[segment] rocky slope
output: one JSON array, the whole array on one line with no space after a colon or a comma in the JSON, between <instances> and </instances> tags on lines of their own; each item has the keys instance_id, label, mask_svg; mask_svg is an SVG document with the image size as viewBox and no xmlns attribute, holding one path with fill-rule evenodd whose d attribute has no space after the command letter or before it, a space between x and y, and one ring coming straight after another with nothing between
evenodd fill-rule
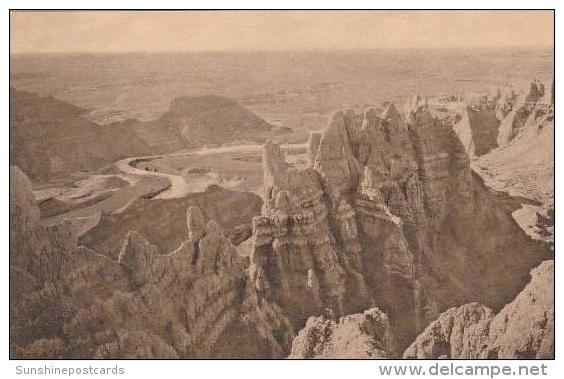
<instances>
[{"instance_id":1,"label":"rocky slope","mask_svg":"<svg viewBox=\"0 0 564 379\"><path fill-rule=\"evenodd\" d=\"M208 357L267 357L284 355L291 341L291 326L278 307L259 298L253 286L249 286L243 260L235 253L235 249L216 222L207 220L198 206L190 206L185 213L187 239L173 252L162 252L135 231L128 233L122 244L119 257L114 260L85 247L79 247L72 228L65 223L46 228L39 223L39 211L31 193L30 182L17 167L11 167L10 205L11 239L11 357L145 358ZM239 344L250 348L235 349Z\"/></svg>"},{"instance_id":2,"label":"rocky slope","mask_svg":"<svg viewBox=\"0 0 564 379\"><path fill-rule=\"evenodd\" d=\"M145 124L144 129L158 127L165 133L170 133L180 138L183 144L190 147L211 144L223 144L227 142L240 140L249 141L264 141L264 133L268 133L272 126L230 98L209 95L196 97L180 97L173 100L168 111L156 120Z\"/></svg>"},{"instance_id":3,"label":"rocky slope","mask_svg":"<svg viewBox=\"0 0 564 379\"><path fill-rule=\"evenodd\" d=\"M110 257L117 258L123 240L130 230L135 230L143 234L146 239L158 247L160 251L172 251L188 238L185 219L185 209L193 205L198 206L207 218L216 221L235 244L251 234L251 219L260 213L262 202L259 196L250 193L233 191L216 186L210 186L206 191L174 199L139 199L134 202L123 212L114 214L105 214L98 225L80 238L80 243L93 249L100 253ZM244 204L247 206L239 208L236 204Z\"/></svg>"},{"instance_id":4,"label":"rocky slope","mask_svg":"<svg viewBox=\"0 0 564 379\"><path fill-rule=\"evenodd\" d=\"M482 156L498 148L503 148L509 145L527 129L527 124L531 124L531 118L539 123L552 118L552 113L550 96L543 83L534 80L527 91L518 91L508 86L470 96L466 99L460 99L456 98L446 102L445 108L452 112L460 113L460 120L455 123L454 129L471 157L477 157ZM539 122L540 117L544 119Z\"/></svg>"},{"instance_id":5,"label":"rocky slope","mask_svg":"<svg viewBox=\"0 0 564 379\"><path fill-rule=\"evenodd\" d=\"M359 314L349 315L341 318L338 322L322 317L310 317L305 326L293 340L291 353L289 358L300 359L307 359L312 358L323 359L340 358L338 359L380 358L384 359L394 357L394 341L387 316L376 307Z\"/></svg>"},{"instance_id":6,"label":"rocky slope","mask_svg":"<svg viewBox=\"0 0 564 379\"><path fill-rule=\"evenodd\" d=\"M497 315L489 308L477 303L471 303L449 309L444 312L423 331L403 353L403 359L481 359L552 359L554 355L554 261L549 259L531 271L531 280L512 302L506 305ZM293 340L290 358L311 359L337 358L342 359L350 358L355 359L394 358L402 356L395 350L394 339L387 316L376 307L363 313L345 316L337 322L323 317L311 317Z\"/></svg>"},{"instance_id":7,"label":"rocky slope","mask_svg":"<svg viewBox=\"0 0 564 379\"><path fill-rule=\"evenodd\" d=\"M490 309L478 303L466 304L457 308L452 308L441 314L438 319L432 322L404 353L403 358L450 358L473 359L477 358L530 359L554 359L554 260L544 262L531 272L531 281L512 302L505 306L497 315Z\"/></svg>"},{"instance_id":8,"label":"rocky slope","mask_svg":"<svg viewBox=\"0 0 564 379\"><path fill-rule=\"evenodd\" d=\"M250 274L256 289L268 299L278 304L296 328L301 328L312 314L334 319L377 305L387 314L399 346L404 348L421 328L437 316L442 309L478 300L497 310L511 300L527 282L529 269L545 258L545 253L523 233L479 178L471 171L468 156L448 121L441 121L431 114L428 104L415 97L408 105L405 120L392 104L379 116L371 109L363 115L338 112L322 136L312 136L309 153L312 160L310 168L299 170L285 162L278 146L268 143L264 147L265 194L262 215L253 220L253 247ZM495 267L504 266L502 273Z\"/></svg>"},{"instance_id":9,"label":"rocky slope","mask_svg":"<svg viewBox=\"0 0 564 379\"><path fill-rule=\"evenodd\" d=\"M161 154L172 153L186 148L186 145L175 130L168 130L164 128L159 124L154 122L144 122L134 119L130 119L117 123L126 125L141 140L150 147L151 151ZM113 123L108 125L110 127L117 124Z\"/></svg>"},{"instance_id":10,"label":"rocky slope","mask_svg":"<svg viewBox=\"0 0 564 379\"><path fill-rule=\"evenodd\" d=\"M278 133L268 123L231 99L219 96L181 97L173 100L168 111L155 120L144 122L133 119L102 125L89 121L86 116L86 110L52 97L41 97L35 94L17 90L10 87L10 161L25 171L33 182L45 182L66 177L73 172L97 170L122 158L146 155L170 153L186 148L240 141L264 141L268 135Z\"/></svg>"},{"instance_id":11,"label":"rocky slope","mask_svg":"<svg viewBox=\"0 0 564 379\"><path fill-rule=\"evenodd\" d=\"M526 204L521 208L512 214L524 230L533 238L553 244L554 238L553 221L550 221L554 208L554 105L548 90L545 90L541 83L533 82L528 93L520 97L510 113L503 119L498 140L499 147L490 151L473 162L473 167L484 179L489 187L509 194L530 199L537 203L534 207Z\"/></svg>"},{"instance_id":12,"label":"rocky slope","mask_svg":"<svg viewBox=\"0 0 564 379\"><path fill-rule=\"evenodd\" d=\"M459 108L455 110L460 114L460 119L453 127L470 156L480 156L485 154L501 145L503 141L510 138L506 126L509 120L514 117L516 104L518 100L517 95L513 89L509 88L498 89L493 93L484 93L472 96L468 99L455 103Z\"/></svg>"},{"instance_id":13,"label":"rocky slope","mask_svg":"<svg viewBox=\"0 0 564 379\"><path fill-rule=\"evenodd\" d=\"M101 126L87 120L84 114L85 110L51 97L41 97L35 94L19 91L10 87L10 162L25 171L33 181L45 181L64 177L73 172L100 168L119 159L131 156L146 154L150 152L149 146L124 124L116 124L109 126Z\"/></svg>"},{"instance_id":14,"label":"rocky slope","mask_svg":"<svg viewBox=\"0 0 564 379\"><path fill-rule=\"evenodd\" d=\"M543 83L534 80L527 92L519 92L509 87L483 94L462 102L455 102L449 105L451 112L459 112L461 116L460 121L456 122L453 127L469 155L476 158L473 163L473 167L487 181L489 186L516 196L521 196L536 200L549 206L553 202L554 190L553 186L554 152L554 106L550 91L546 89Z\"/></svg>"}]
</instances>

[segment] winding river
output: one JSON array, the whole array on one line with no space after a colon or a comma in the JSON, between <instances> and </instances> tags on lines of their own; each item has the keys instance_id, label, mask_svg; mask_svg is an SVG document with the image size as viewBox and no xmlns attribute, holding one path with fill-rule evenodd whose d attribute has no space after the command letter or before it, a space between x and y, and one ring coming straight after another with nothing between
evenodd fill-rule
<instances>
[{"instance_id":1,"label":"winding river","mask_svg":"<svg viewBox=\"0 0 564 379\"><path fill-rule=\"evenodd\" d=\"M177 175L141 169L132 165L132 162L142 160L150 160L169 157L190 156L200 156L220 154L236 154L255 153L259 156L262 151L262 145L258 144L241 144L237 145L232 145L213 147L206 147L188 151L184 151L170 154L133 157L123 159L114 163L119 170L127 174L164 177L168 179L171 185L169 189L165 190L155 197L157 199L169 199L183 197L190 193L202 191L209 183L209 178L204 177L200 178L191 178L189 182L181 175ZM307 143L286 144L285 149L302 149L306 147Z\"/></svg>"}]
</instances>

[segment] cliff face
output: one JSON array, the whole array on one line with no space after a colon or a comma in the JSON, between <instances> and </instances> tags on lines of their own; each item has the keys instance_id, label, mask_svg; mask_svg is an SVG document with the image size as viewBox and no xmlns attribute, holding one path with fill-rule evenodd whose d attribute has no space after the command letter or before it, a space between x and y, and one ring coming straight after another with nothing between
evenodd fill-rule
<instances>
[{"instance_id":1,"label":"cliff face","mask_svg":"<svg viewBox=\"0 0 564 379\"><path fill-rule=\"evenodd\" d=\"M77 232L70 222L66 221L57 225L46 227L40 224L40 212L31 191L31 182L23 172L16 166L10 166L10 274L14 279L9 289L13 295L10 300L16 301L27 292L43 286L48 282L59 280L74 263L74 251L77 239Z\"/></svg>"},{"instance_id":2,"label":"cliff face","mask_svg":"<svg viewBox=\"0 0 564 379\"><path fill-rule=\"evenodd\" d=\"M390 104L380 116L371 110L364 115L337 113L322 136L312 136L309 151L312 168L298 170L285 162L279 147L268 143L264 150L265 199L262 215L253 220L254 241L250 274L257 290L279 305L297 329L302 326L309 315L324 315L329 318L337 318L376 305L388 315L399 346L406 346L421 328L437 316L442 309L476 300L497 309L511 300L526 283L528 270L543 259L543 252L526 237L470 168L468 155L449 123L433 118L427 103L415 97L408 104L405 118ZM501 273L496 268L500 265L506 269Z\"/></svg>"},{"instance_id":3,"label":"cliff face","mask_svg":"<svg viewBox=\"0 0 564 379\"><path fill-rule=\"evenodd\" d=\"M532 279L513 301L502 309L497 315L489 308L477 303L471 303L446 310L424 330L403 353L403 358L412 359L552 359L554 355L554 261L550 260L542 263L531 272ZM363 313L345 316L337 322L323 317L311 317L293 341L290 358L308 359L315 358L361 359L366 358L392 358L399 357L394 343L394 337L387 316L376 307Z\"/></svg>"},{"instance_id":4,"label":"cliff face","mask_svg":"<svg viewBox=\"0 0 564 379\"><path fill-rule=\"evenodd\" d=\"M545 90L544 84L537 81L532 81L529 90L526 94L519 96L515 95L508 112L500 117L502 121L502 127L499 134L498 143L500 147L506 146L510 143L523 132L535 125L540 126L543 122L552 120L553 116L553 109L551 109L554 101L550 99L548 91Z\"/></svg>"},{"instance_id":5,"label":"cliff face","mask_svg":"<svg viewBox=\"0 0 564 379\"><path fill-rule=\"evenodd\" d=\"M455 109L461 116L460 120L453 126L469 155L478 157L486 154L497 148L502 148L511 144L513 140L528 129L531 124L539 125L547 119L552 120L553 114L549 92L545 90L544 84L533 80L528 91L520 93L509 87L499 88L495 91L474 96L467 100L459 103L460 109Z\"/></svg>"},{"instance_id":6,"label":"cliff face","mask_svg":"<svg viewBox=\"0 0 564 379\"><path fill-rule=\"evenodd\" d=\"M512 214L526 232L530 233L533 238L553 244L554 240L553 222L548 225L544 220L549 219L554 207L554 104L550 102L551 93L543 87L541 83L533 82L527 95L518 96L511 111L502 121L498 138L499 147L480 157L473 164L473 168L482 176L489 187L513 195L533 200L530 204L526 205Z\"/></svg>"},{"instance_id":7,"label":"cliff face","mask_svg":"<svg viewBox=\"0 0 564 379\"><path fill-rule=\"evenodd\" d=\"M45 228L38 223L39 210L32 197L29 181L17 167L11 167L11 208L12 255L11 318L11 357L80 357L129 358L220 357L275 357L285 355L291 342L292 327L275 304L264 301L249 283L244 260L237 255L235 248L216 222L205 218L199 207L190 205L185 214L186 239L175 250L164 253L134 230L125 236L117 261L84 247L77 247L77 240L69 223L64 223ZM252 347L246 350L234 348L239 344Z\"/></svg>"},{"instance_id":8,"label":"cliff face","mask_svg":"<svg viewBox=\"0 0 564 379\"><path fill-rule=\"evenodd\" d=\"M251 255L250 275L256 289L267 298L280 305L296 325L303 324L310 315L331 310L336 315L348 313L351 307L357 306L361 309L367 307L366 291L360 272L358 252L359 246L353 244L350 249L351 254L342 247L336 245L336 238L348 233L353 236L357 232L355 224L346 224L346 220L340 225L342 234L335 236L332 231L330 210L319 173L313 169L302 171L294 169L284 161L279 146L267 143L264 148L265 201L263 207L263 215L253 219L253 249ZM347 289L351 291L352 297L345 296Z\"/></svg>"},{"instance_id":9,"label":"cliff face","mask_svg":"<svg viewBox=\"0 0 564 379\"><path fill-rule=\"evenodd\" d=\"M552 359L554 355L554 261L545 261L531 272L532 280L511 303L506 305L496 316L492 310L477 303L466 304L458 308L452 308L441 314L438 319L432 322L404 353L404 358L450 358L471 359L475 358L530 359Z\"/></svg>"},{"instance_id":10,"label":"cliff face","mask_svg":"<svg viewBox=\"0 0 564 379\"><path fill-rule=\"evenodd\" d=\"M459 103L460 108L458 111L461 116L460 120L454 125L454 129L457 133L469 155L474 156L480 156L485 154L503 144L505 139L509 138L507 128L508 120L513 119L515 114L516 105L520 98L512 88L506 88L499 88L492 93L484 93L472 96L467 100Z\"/></svg>"},{"instance_id":11,"label":"cliff face","mask_svg":"<svg viewBox=\"0 0 564 379\"><path fill-rule=\"evenodd\" d=\"M55 356L63 342L57 339L63 322L67 320L65 310L65 303L53 284L65 279L69 273L76 265L78 260L76 246L77 236L76 231L69 221L49 227L42 226L39 221L40 212L31 191L31 182L17 166L10 166L10 342L10 357L32 356L43 357L46 350L51 350Z\"/></svg>"},{"instance_id":12,"label":"cliff face","mask_svg":"<svg viewBox=\"0 0 564 379\"><path fill-rule=\"evenodd\" d=\"M520 195L547 203L553 203L554 189L552 184L554 165L554 104L549 101L549 94L545 90L541 83L533 82L528 94L518 97L509 114L502 121L502 127L498 139L499 148L481 157L476 163L476 167L486 179L493 178L487 182L494 188L509 190ZM519 177L519 181L510 181L511 177Z\"/></svg>"}]
</instances>

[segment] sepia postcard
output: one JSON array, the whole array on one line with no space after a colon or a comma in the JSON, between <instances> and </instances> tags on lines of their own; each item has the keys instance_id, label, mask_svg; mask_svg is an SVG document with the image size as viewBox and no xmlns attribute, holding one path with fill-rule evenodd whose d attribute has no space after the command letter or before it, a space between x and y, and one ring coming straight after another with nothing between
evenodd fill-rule
<instances>
[{"instance_id":1,"label":"sepia postcard","mask_svg":"<svg viewBox=\"0 0 564 379\"><path fill-rule=\"evenodd\" d=\"M9 75L9 282L9 358L27 359L555 359L554 214L555 161L554 10L10 10Z\"/></svg>"}]
</instances>

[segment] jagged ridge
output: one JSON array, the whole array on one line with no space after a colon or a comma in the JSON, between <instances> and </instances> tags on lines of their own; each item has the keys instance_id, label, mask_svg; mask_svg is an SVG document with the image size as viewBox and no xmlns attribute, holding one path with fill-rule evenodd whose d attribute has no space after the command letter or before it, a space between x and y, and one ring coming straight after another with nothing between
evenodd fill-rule
<instances>
[{"instance_id":1,"label":"jagged ridge","mask_svg":"<svg viewBox=\"0 0 564 379\"><path fill-rule=\"evenodd\" d=\"M400 347L405 347L422 327L448 307L478 300L497 310L512 299L526 282L528 270L543 259L543 251L527 238L470 168L468 155L448 120L442 121L432 115L427 102L416 96L407 104L405 119L391 103L380 116L370 109L362 116L352 112L336 113L324 134L311 136L308 152L312 168L299 170L286 163L278 146L267 142L264 149L265 202L262 216L254 218L250 276L258 291L279 305L297 329L303 326L308 316L318 314L333 319L377 305L387 313ZM506 269L504 273L491 269L502 264Z\"/></svg>"}]
</instances>

